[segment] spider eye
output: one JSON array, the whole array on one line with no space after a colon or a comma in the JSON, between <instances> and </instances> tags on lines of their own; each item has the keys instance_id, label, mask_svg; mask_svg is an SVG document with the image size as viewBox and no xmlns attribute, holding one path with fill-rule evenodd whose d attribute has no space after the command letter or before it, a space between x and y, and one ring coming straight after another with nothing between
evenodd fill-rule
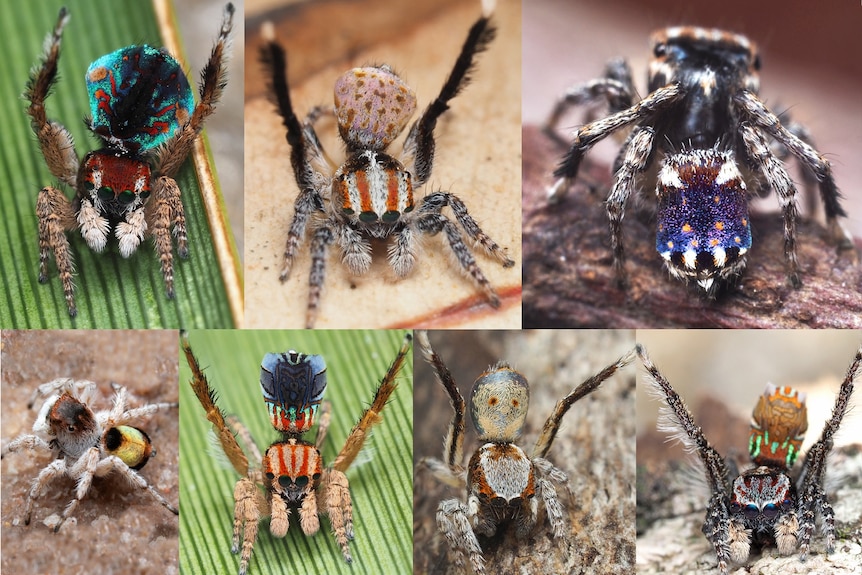
<instances>
[{"instance_id":1,"label":"spider eye","mask_svg":"<svg viewBox=\"0 0 862 575\"><path fill-rule=\"evenodd\" d=\"M768 504L764 507L763 512L764 516L768 518L774 518L779 514L779 510L775 504Z\"/></svg>"},{"instance_id":2,"label":"spider eye","mask_svg":"<svg viewBox=\"0 0 862 575\"><path fill-rule=\"evenodd\" d=\"M320 479L321 475L320 473L317 473L313 474L312 478L314 481L318 481Z\"/></svg>"},{"instance_id":3,"label":"spider eye","mask_svg":"<svg viewBox=\"0 0 862 575\"><path fill-rule=\"evenodd\" d=\"M118 201L122 204L126 205L132 203L135 198L135 193L130 190L125 190L120 193L118 197Z\"/></svg>"},{"instance_id":4,"label":"spider eye","mask_svg":"<svg viewBox=\"0 0 862 575\"><path fill-rule=\"evenodd\" d=\"M293 483L290 478L289 476L281 475L283 476L279 476L278 481L281 486L285 488L289 488L292 484Z\"/></svg>"},{"instance_id":5,"label":"spider eye","mask_svg":"<svg viewBox=\"0 0 862 575\"><path fill-rule=\"evenodd\" d=\"M114 198L114 192L112 188L108 186L104 186L98 190L98 196L100 200L104 201L108 201Z\"/></svg>"},{"instance_id":6,"label":"spider eye","mask_svg":"<svg viewBox=\"0 0 862 575\"><path fill-rule=\"evenodd\" d=\"M659 57L665 56L667 53L667 44L662 42L654 45L654 56Z\"/></svg>"},{"instance_id":7,"label":"spider eye","mask_svg":"<svg viewBox=\"0 0 862 575\"><path fill-rule=\"evenodd\" d=\"M141 190L140 196L142 200L146 200L151 194L152 193L148 190L143 190L142 192Z\"/></svg>"},{"instance_id":8,"label":"spider eye","mask_svg":"<svg viewBox=\"0 0 862 575\"><path fill-rule=\"evenodd\" d=\"M761 68L761 59L759 54L756 54L752 63L752 66L754 70L759 71Z\"/></svg>"},{"instance_id":9,"label":"spider eye","mask_svg":"<svg viewBox=\"0 0 862 575\"><path fill-rule=\"evenodd\" d=\"M304 487L308 484L309 480L308 476L299 476L296 481L296 485L300 487Z\"/></svg>"},{"instance_id":10,"label":"spider eye","mask_svg":"<svg viewBox=\"0 0 862 575\"><path fill-rule=\"evenodd\" d=\"M92 181L88 180L84 180L84 187L86 191L91 192L95 189L95 185Z\"/></svg>"},{"instance_id":11,"label":"spider eye","mask_svg":"<svg viewBox=\"0 0 862 575\"><path fill-rule=\"evenodd\" d=\"M270 472L267 472L266 475L267 479L270 480L270 481L274 479L274 474Z\"/></svg>"},{"instance_id":12,"label":"spider eye","mask_svg":"<svg viewBox=\"0 0 862 575\"><path fill-rule=\"evenodd\" d=\"M68 425L67 427L67 431L71 433L75 432L76 431L76 427L73 425Z\"/></svg>"}]
</instances>

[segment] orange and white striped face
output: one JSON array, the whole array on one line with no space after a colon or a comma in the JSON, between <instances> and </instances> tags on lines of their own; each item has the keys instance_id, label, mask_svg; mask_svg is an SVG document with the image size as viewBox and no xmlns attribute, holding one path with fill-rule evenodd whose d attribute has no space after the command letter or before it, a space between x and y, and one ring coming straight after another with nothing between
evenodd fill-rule
<instances>
[{"instance_id":1,"label":"orange and white striped face","mask_svg":"<svg viewBox=\"0 0 862 575\"><path fill-rule=\"evenodd\" d=\"M411 212L414 208L413 190L410 173L406 171L401 163L387 154L371 151L367 151L351 156L335 175L333 182L333 209L355 222L370 224L380 222L387 224L395 224L403 214Z\"/></svg>"},{"instance_id":2,"label":"orange and white striped face","mask_svg":"<svg viewBox=\"0 0 862 575\"><path fill-rule=\"evenodd\" d=\"M283 498L289 506L301 504L305 496L314 491L319 483L323 470L323 462L319 451L313 444L294 438L285 441L273 443L267 450L263 458L262 465L264 474L271 490Z\"/></svg>"}]
</instances>

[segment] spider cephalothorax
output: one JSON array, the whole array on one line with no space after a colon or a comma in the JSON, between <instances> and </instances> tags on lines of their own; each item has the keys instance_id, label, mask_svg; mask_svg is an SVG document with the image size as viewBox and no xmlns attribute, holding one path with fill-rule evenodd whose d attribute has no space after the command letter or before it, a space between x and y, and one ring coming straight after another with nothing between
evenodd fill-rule
<instances>
[{"instance_id":1,"label":"spider cephalothorax","mask_svg":"<svg viewBox=\"0 0 862 575\"><path fill-rule=\"evenodd\" d=\"M381 412L397 386L397 378L413 338L408 334L377 390L371 406L366 409L331 466L325 467L320 453L330 420L330 404L322 400L327 382L325 361L321 355L310 355L293 351L266 354L261 364L260 383L272 426L280 435L280 439L270 445L262 456L247 430L234 418L226 420L215 403L215 392L209 385L187 341L183 340L183 348L193 375L190 383L214 428L223 449L234 468L241 475L234 488L234 519L232 553L241 553L239 574L246 574L257 535L259 521L269 515L271 534L283 538L289 530L291 511L297 513L300 527L305 535L315 535L320 527L319 514L328 515L334 536L347 563L352 561L348 542L354 538L352 503L348 480L345 473L360 451L371 428L382 420ZM238 443L235 433L243 438L254 464L250 465L247 457ZM302 438L316 423L318 427L314 443Z\"/></svg>"},{"instance_id":2,"label":"spider cephalothorax","mask_svg":"<svg viewBox=\"0 0 862 575\"><path fill-rule=\"evenodd\" d=\"M507 268L515 264L469 214L463 201L452 193L437 191L415 202L414 191L425 184L431 176L435 146L434 131L437 121L468 82L478 53L485 50L496 34L490 20L495 1L485 0L482 17L473 25L453 69L439 95L410 128L398 158L387 151L390 144L402 133L417 107L415 92L387 65L356 67L336 79L334 108L314 108L301 124L292 106L286 75L286 57L270 26L263 30L268 40L261 53L291 149L291 164L300 190L288 236L280 278L285 282L291 270L297 251L305 240L307 227L311 227L311 269L306 324L310 328L315 321L324 280L326 251L334 243L341 247L342 259L352 274L365 274L372 264L372 240L389 240L388 263L399 278L411 273L417 256L419 236L443 233L461 269L482 289L489 303L498 308L500 299L479 267L460 229L441 211L448 205L467 238ZM314 123L325 113L333 114L348 157L339 167L329 160L315 132Z\"/></svg>"},{"instance_id":3,"label":"spider cephalothorax","mask_svg":"<svg viewBox=\"0 0 862 575\"><path fill-rule=\"evenodd\" d=\"M618 130L631 129L614 163L614 182L607 201L615 268L621 284L626 283L621 225L629 196L646 190L643 184L656 181L657 227L656 246L670 274L685 281L695 281L709 297L742 273L752 242L748 204L751 198L772 190L777 194L783 213L787 276L793 287L801 287L796 251L797 190L780 158L792 154L800 161L807 179L817 178L832 238L844 248L852 244L836 218L845 216L829 162L813 148L805 129L773 114L758 97L760 60L756 46L744 36L720 30L691 27L673 27L657 31L652 37L653 54L649 69L649 94L638 102L629 67L622 59L609 62L604 77L566 91L545 126L551 136L565 110L571 105L605 100L611 115L577 129L570 148L554 175L559 178L550 191L551 200L561 199L577 176L582 158L594 144ZM777 144L777 156L771 145Z\"/></svg>"},{"instance_id":4,"label":"spider cephalothorax","mask_svg":"<svg viewBox=\"0 0 862 575\"><path fill-rule=\"evenodd\" d=\"M138 472L156 452L146 431L127 424L150 416L161 410L176 408L178 403L147 404L136 408L127 408L129 395L125 387L114 384L115 397L111 409L96 411L91 407L98 394L96 383L62 378L41 385L36 389L30 402L30 408L39 397L45 398L32 428L33 433L19 436L3 447L2 455L23 450L39 450L51 453L55 458L35 478L29 491L24 510L24 523L29 525L33 502L53 479L66 475L77 483L76 495L66 507L61 517L53 522L54 532L58 531L66 520L72 516L81 500L88 494L93 477L103 477L114 473L123 477L128 484L146 491L157 501L175 515L179 510L173 505Z\"/></svg>"},{"instance_id":5,"label":"spider cephalothorax","mask_svg":"<svg viewBox=\"0 0 862 575\"><path fill-rule=\"evenodd\" d=\"M806 559L818 515L828 552L833 551L835 535L833 509L827 498L824 483L827 457L832 447L832 441L848 408L855 380L862 368L862 347L858 350L838 393L832 413L819 439L808 451L798 472L793 469L808 425L805 394L788 387L767 386L753 412L748 451L754 467L738 472L733 460L726 460L710 445L680 397L651 361L642 347L638 346L638 353L648 373L647 380L654 393L667 404L662 409L660 428L670 432L682 441L687 450L696 453L702 463L711 494L702 530L715 549L720 572L726 574L730 563L744 563L754 551L773 546L784 556L799 550L801 561Z\"/></svg>"},{"instance_id":6,"label":"spider cephalothorax","mask_svg":"<svg viewBox=\"0 0 862 575\"><path fill-rule=\"evenodd\" d=\"M179 63L165 51L145 45L126 47L101 57L90 65L85 76L92 113L87 125L103 147L87 154L80 164L69 132L61 124L48 120L44 103L57 77L62 32L70 16L64 7L50 36L42 63L34 69L24 97L31 103L27 110L47 165L54 176L77 191L71 203L60 189L49 186L40 190L37 201L40 255L40 282L47 282L49 254L53 252L71 317L77 314L73 286L73 260L66 232L78 228L89 247L99 253L105 249L110 234L116 237L121 256L130 257L146 237L153 237L168 297L173 297L173 232L180 258L188 255L185 219L179 188L174 179L208 116L212 113L226 83L224 66L234 10L230 2L226 7L217 42L202 73L201 100L196 106L190 85Z\"/></svg>"},{"instance_id":7,"label":"spider cephalothorax","mask_svg":"<svg viewBox=\"0 0 862 575\"><path fill-rule=\"evenodd\" d=\"M630 353L580 385L559 401L544 427L531 453L526 452L516 444L527 416L529 401L529 386L525 377L506 363L499 362L480 375L475 382L470 397L470 415L482 445L473 453L465 470L463 463L464 416L466 405L449 370L431 346L426 332L418 332L417 337L425 358L448 393L454 410L454 415L444 442L444 461L427 458L421 461L442 482L466 490L466 503L458 499L440 501L437 513L437 526L448 542L456 564L463 565L466 556L473 571L478 574L485 573L485 560L477 535L492 537L504 525L513 524L517 538L525 539L537 524L540 499L544 506L555 538L565 535L564 507L553 483L568 487L568 475L545 458L556 435L564 415L575 402L598 388L600 384L634 359Z\"/></svg>"}]
</instances>

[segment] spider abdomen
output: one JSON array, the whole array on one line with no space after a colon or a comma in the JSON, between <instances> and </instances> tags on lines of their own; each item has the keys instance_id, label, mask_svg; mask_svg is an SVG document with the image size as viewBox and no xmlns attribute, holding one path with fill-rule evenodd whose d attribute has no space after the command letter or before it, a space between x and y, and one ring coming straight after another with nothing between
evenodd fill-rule
<instances>
[{"instance_id":1,"label":"spider abdomen","mask_svg":"<svg viewBox=\"0 0 862 575\"><path fill-rule=\"evenodd\" d=\"M292 434L301 434L309 430L314 424L327 384L325 359L319 355L309 355L290 350L285 353L267 353L261 364L260 384L273 427L279 431Z\"/></svg>"},{"instance_id":2,"label":"spider abdomen","mask_svg":"<svg viewBox=\"0 0 862 575\"><path fill-rule=\"evenodd\" d=\"M351 219L370 224L375 222L394 223L398 221L402 214L411 212L414 207L413 191L411 175L398 160L384 153L369 150L351 156L335 175L333 182L333 195L341 213Z\"/></svg>"},{"instance_id":3,"label":"spider abdomen","mask_svg":"<svg viewBox=\"0 0 862 575\"><path fill-rule=\"evenodd\" d=\"M108 429L103 436L102 440L103 448L107 453L118 457L133 470L140 470L148 461L150 457L156 454L149 437L143 430L135 427L122 425Z\"/></svg>"},{"instance_id":4,"label":"spider abdomen","mask_svg":"<svg viewBox=\"0 0 862 575\"><path fill-rule=\"evenodd\" d=\"M478 449L470 459L468 483L472 492L483 501L498 507L520 505L523 501L535 497L535 478L532 464L521 448L511 443L487 443Z\"/></svg>"},{"instance_id":5,"label":"spider abdomen","mask_svg":"<svg viewBox=\"0 0 862 575\"><path fill-rule=\"evenodd\" d=\"M657 192L658 202L656 248L664 259L670 273L680 278L695 280L707 293L712 290L715 279L723 279L739 273L745 264L745 255L751 246L751 236L747 189L731 153L713 149L703 150L694 149L669 156L665 159L658 177Z\"/></svg>"},{"instance_id":6,"label":"spider abdomen","mask_svg":"<svg viewBox=\"0 0 862 575\"><path fill-rule=\"evenodd\" d=\"M752 460L758 465L764 465L777 468L790 468L798 457L807 427L806 394L785 386L779 388L772 384L767 384L766 389L759 399L752 415L749 450Z\"/></svg>"},{"instance_id":7,"label":"spider abdomen","mask_svg":"<svg viewBox=\"0 0 862 575\"><path fill-rule=\"evenodd\" d=\"M92 117L91 129L101 137L112 143L122 142L122 148L138 152L155 148L169 140L180 126L188 121L195 106L193 93L179 63L166 52L146 45L125 47L101 57L90 65L87 71L86 80L90 100Z\"/></svg>"}]
</instances>

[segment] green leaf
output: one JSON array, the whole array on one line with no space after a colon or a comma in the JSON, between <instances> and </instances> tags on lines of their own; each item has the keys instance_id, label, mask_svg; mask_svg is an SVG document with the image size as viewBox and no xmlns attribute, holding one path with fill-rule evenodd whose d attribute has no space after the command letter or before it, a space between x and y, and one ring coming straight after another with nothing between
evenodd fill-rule
<instances>
[{"instance_id":1,"label":"green leaf","mask_svg":"<svg viewBox=\"0 0 862 575\"><path fill-rule=\"evenodd\" d=\"M262 521L249 568L249 575L312 573L412 573L412 352L398 377L399 384L383 413L383 422L375 427L356 463L347 471L353 503L355 539L350 545L354 564L347 565L332 534L328 518L322 517L320 531L312 537L304 536L293 512L287 537L279 540L270 534L267 520ZM327 365L328 385L325 398L332 403L332 421L322 451L325 464L331 464L361 413L370 403L379 383L400 347L404 331L249 331L191 331L188 341L218 396L217 403L224 413L238 416L255 439L261 452L280 436L270 424L259 386L260 363L265 353L293 350L324 355ZM239 476L229 465L221 465L211 453L209 431L211 427L189 385L190 372L184 356L180 357L180 469L180 552L182 574L238 573L239 556L230 553L233 515L233 487Z\"/></svg>"},{"instance_id":2,"label":"green leaf","mask_svg":"<svg viewBox=\"0 0 862 575\"><path fill-rule=\"evenodd\" d=\"M129 260L121 257L113 240L103 254L92 253L77 231L68 233L76 267L75 285L78 316L70 319L52 256L47 284L38 284L39 249L35 204L38 191L46 185L60 185L47 169L25 112L27 104L21 96L28 80L30 68L40 61L45 37L54 27L62 0L19 3L0 19L5 64L0 71L0 84L4 89L0 104L0 120L4 142L0 149L0 211L3 215L0 231L0 277L5 289L0 301L0 326L27 328L113 328L229 327L234 325L192 163L188 161L176 179L183 193L191 255L187 261L175 257L175 299L166 298L162 273L150 239ZM98 145L81 120L89 112L84 77L88 64L106 53L134 43L162 44L151 2L132 0L81 0L69 4L71 19L63 34L58 83L47 101L48 118L62 123L73 133L79 158ZM200 63L194 63L189 79L195 81ZM65 188L68 198L74 191ZM213 22L214 35L219 22Z\"/></svg>"}]
</instances>

